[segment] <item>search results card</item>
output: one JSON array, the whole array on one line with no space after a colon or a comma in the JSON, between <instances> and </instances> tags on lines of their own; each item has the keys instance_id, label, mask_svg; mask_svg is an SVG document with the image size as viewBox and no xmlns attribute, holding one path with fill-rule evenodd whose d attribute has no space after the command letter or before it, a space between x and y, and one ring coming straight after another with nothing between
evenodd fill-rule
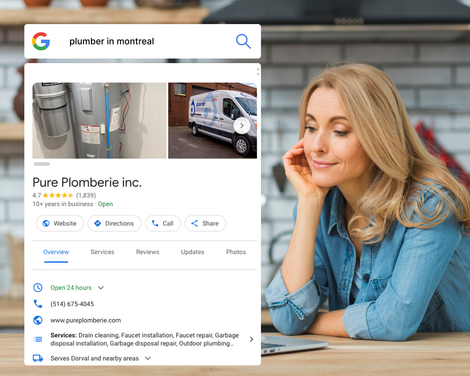
<instances>
[{"instance_id":1,"label":"search results card","mask_svg":"<svg viewBox=\"0 0 470 376\"><path fill-rule=\"evenodd\" d=\"M25 117L25 364L31 365L260 365L260 183L259 134L261 98L259 64L27 64L25 70Z\"/></svg>"}]
</instances>

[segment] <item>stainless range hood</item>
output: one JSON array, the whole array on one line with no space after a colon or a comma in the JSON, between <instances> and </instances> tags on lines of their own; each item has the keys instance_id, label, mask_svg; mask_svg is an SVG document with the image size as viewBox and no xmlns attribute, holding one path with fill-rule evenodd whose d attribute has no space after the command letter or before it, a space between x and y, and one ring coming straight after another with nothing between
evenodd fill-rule
<instances>
[{"instance_id":1,"label":"stainless range hood","mask_svg":"<svg viewBox=\"0 0 470 376\"><path fill-rule=\"evenodd\" d=\"M232 24L257 23L264 25L355 25L359 24L372 25L449 24L470 24L470 8L456 0L239 0L206 18L202 23L228 23Z\"/></svg>"},{"instance_id":2,"label":"stainless range hood","mask_svg":"<svg viewBox=\"0 0 470 376\"><path fill-rule=\"evenodd\" d=\"M262 24L262 41L312 41L329 42L340 41L344 42L351 41L385 42L390 41L437 42L461 41L470 40L470 8L457 0L287 0L239 0L206 18L202 23L232 23L236 24L257 23Z\"/></svg>"}]
</instances>

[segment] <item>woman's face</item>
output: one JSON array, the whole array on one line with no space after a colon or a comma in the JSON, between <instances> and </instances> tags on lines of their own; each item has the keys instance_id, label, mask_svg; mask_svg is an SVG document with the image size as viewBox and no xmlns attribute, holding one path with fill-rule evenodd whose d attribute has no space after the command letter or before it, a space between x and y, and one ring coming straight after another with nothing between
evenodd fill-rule
<instances>
[{"instance_id":1,"label":"woman's face","mask_svg":"<svg viewBox=\"0 0 470 376\"><path fill-rule=\"evenodd\" d=\"M306 128L304 136L304 150L312 175L313 181L317 186L326 187L356 184L366 181L374 165L363 149L345 114L339 94L334 90L320 87L314 91L308 102L306 118Z\"/></svg>"}]
</instances>

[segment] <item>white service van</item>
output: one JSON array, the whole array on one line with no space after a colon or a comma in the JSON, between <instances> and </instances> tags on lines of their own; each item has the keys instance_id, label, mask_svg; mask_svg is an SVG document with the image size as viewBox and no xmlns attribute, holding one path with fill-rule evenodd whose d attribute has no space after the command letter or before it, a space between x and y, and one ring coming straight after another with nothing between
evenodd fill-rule
<instances>
[{"instance_id":1,"label":"white service van","mask_svg":"<svg viewBox=\"0 0 470 376\"><path fill-rule=\"evenodd\" d=\"M192 130L193 135L203 134L208 135L233 144L235 151L242 156L247 156L257 151L257 98L251 95L237 91L222 90L218 90L192 96L189 102L189 120L188 125ZM245 118L248 130L240 133L235 130L234 125L235 121L241 117Z\"/></svg>"}]
</instances>

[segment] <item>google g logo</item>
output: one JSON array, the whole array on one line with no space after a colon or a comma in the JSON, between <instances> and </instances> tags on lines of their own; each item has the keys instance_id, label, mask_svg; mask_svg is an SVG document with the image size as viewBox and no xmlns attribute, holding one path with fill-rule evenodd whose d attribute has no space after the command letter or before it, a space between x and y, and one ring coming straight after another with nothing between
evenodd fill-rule
<instances>
[{"instance_id":1,"label":"google g logo","mask_svg":"<svg viewBox=\"0 0 470 376\"><path fill-rule=\"evenodd\" d=\"M43 39L39 42L44 44L43 46L39 46L36 42L38 37L46 37L47 35L46 33L40 32L38 33L37 33L33 36L32 41L33 47L37 49L38 50L45 50L49 47L50 43L50 40L48 39Z\"/></svg>"}]
</instances>

